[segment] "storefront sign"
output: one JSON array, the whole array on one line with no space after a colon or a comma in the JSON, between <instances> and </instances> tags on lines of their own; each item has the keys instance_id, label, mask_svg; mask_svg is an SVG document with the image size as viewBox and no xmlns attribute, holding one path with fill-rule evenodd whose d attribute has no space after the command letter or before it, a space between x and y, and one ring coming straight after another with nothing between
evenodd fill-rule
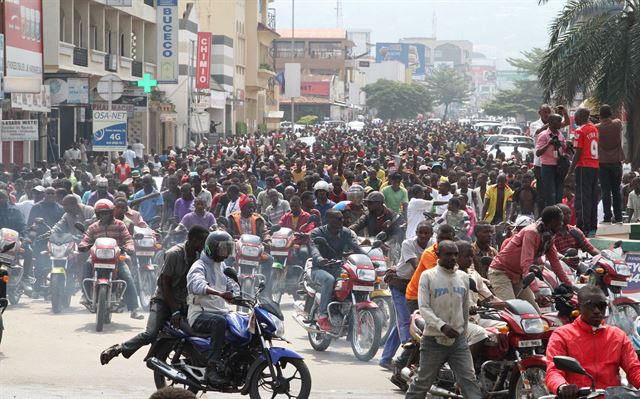
<instances>
[{"instance_id":1,"label":"storefront sign","mask_svg":"<svg viewBox=\"0 0 640 399\"><path fill-rule=\"evenodd\" d=\"M197 50L196 73L196 83L195 87L198 89L210 89L210 72L211 40L211 32L198 32Z\"/></svg>"},{"instance_id":2,"label":"storefront sign","mask_svg":"<svg viewBox=\"0 0 640 399\"><path fill-rule=\"evenodd\" d=\"M49 85L42 85L39 93L31 93L11 92L11 104L12 108L20 109L24 111L43 112L50 112L51 102L51 97Z\"/></svg>"},{"instance_id":3,"label":"storefront sign","mask_svg":"<svg viewBox=\"0 0 640 399\"><path fill-rule=\"evenodd\" d=\"M123 111L93 111L93 151L124 151L127 147L127 112Z\"/></svg>"},{"instance_id":4,"label":"storefront sign","mask_svg":"<svg viewBox=\"0 0 640 399\"><path fill-rule=\"evenodd\" d=\"M330 93L330 82L302 82L300 87L300 91L302 96L309 96L311 97L316 96L329 97Z\"/></svg>"},{"instance_id":5,"label":"storefront sign","mask_svg":"<svg viewBox=\"0 0 640 399\"><path fill-rule=\"evenodd\" d=\"M3 120L2 124L1 141L38 141L38 120Z\"/></svg>"},{"instance_id":6,"label":"storefront sign","mask_svg":"<svg viewBox=\"0 0 640 399\"><path fill-rule=\"evenodd\" d=\"M89 104L89 82L88 78L52 78L46 80L44 83L50 87L52 105Z\"/></svg>"},{"instance_id":7,"label":"storefront sign","mask_svg":"<svg viewBox=\"0 0 640 399\"><path fill-rule=\"evenodd\" d=\"M6 76L23 76L40 78L43 72L42 61L42 21L41 17L42 5L41 0L4 0L4 20L6 55Z\"/></svg>"},{"instance_id":8,"label":"storefront sign","mask_svg":"<svg viewBox=\"0 0 640 399\"><path fill-rule=\"evenodd\" d=\"M179 71L178 60L178 8L177 0L157 0L157 51L158 59L157 84L177 84Z\"/></svg>"}]
</instances>

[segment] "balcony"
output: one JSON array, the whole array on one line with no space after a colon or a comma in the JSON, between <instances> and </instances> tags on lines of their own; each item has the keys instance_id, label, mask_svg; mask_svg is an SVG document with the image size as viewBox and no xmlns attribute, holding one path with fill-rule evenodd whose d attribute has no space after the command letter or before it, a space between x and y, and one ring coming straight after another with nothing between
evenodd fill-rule
<instances>
[{"instance_id":1,"label":"balcony","mask_svg":"<svg viewBox=\"0 0 640 399\"><path fill-rule=\"evenodd\" d=\"M87 67L88 65L88 50L84 48L78 47L74 47L73 52L73 64L78 66Z\"/></svg>"}]
</instances>

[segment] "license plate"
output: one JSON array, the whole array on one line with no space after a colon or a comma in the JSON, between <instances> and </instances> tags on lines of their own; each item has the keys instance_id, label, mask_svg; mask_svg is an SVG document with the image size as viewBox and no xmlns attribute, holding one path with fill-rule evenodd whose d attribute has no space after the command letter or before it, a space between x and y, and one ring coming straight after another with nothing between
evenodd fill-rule
<instances>
[{"instance_id":1,"label":"license plate","mask_svg":"<svg viewBox=\"0 0 640 399\"><path fill-rule=\"evenodd\" d=\"M354 291L367 291L371 292L375 289L374 288L373 286L366 286L354 285L353 288Z\"/></svg>"},{"instance_id":2,"label":"license plate","mask_svg":"<svg viewBox=\"0 0 640 399\"><path fill-rule=\"evenodd\" d=\"M613 286L626 287L628 286L628 282L627 281L611 280L610 284Z\"/></svg>"},{"instance_id":3,"label":"license plate","mask_svg":"<svg viewBox=\"0 0 640 399\"><path fill-rule=\"evenodd\" d=\"M273 251L272 249L271 254L273 256L288 256L288 251Z\"/></svg>"},{"instance_id":4,"label":"license plate","mask_svg":"<svg viewBox=\"0 0 640 399\"><path fill-rule=\"evenodd\" d=\"M550 313L552 312L552 308L550 307L541 307L540 309L541 313Z\"/></svg>"},{"instance_id":5,"label":"license plate","mask_svg":"<svg viewBox=\"0 0 640 399\"><path fill-rule=\"evenodd\" d=\"M239 264L243 265L258 266L259 264L259 262L257 261L245 260L241 260L240 259Z\"/></svg>"},{"instance_id":6,"label":"license plate","mask_svg":"<svg viewBox=\"0 0 640 399\"><path fill-rule=\"evenodd\" d=\"M138 251L137 250L136 255L141 256L153 256L155 253L152 251Z\"/></svg>"},{"instance_id":7,"label":"license plate","mask_svg":"<svg viewBox=\"0 0 640 399\"><path fill-rule=\"evenodd\" d=\"M95 265L94 263L94 268L103 269L115 269L115 264L97 263Z\"/></svg>"},{"instance_id":8,"label":"license plate","mask_svg":"<svg viewBox=\"0 0 640 399\"><path fill-rule=\"evenodd\" d=\"M542 340L540 339L536 339L538 340L524 340L519 342L519 347L523 348L528 347L534 347L541 346L542 344Z\"/></svg>"}]
</instances>

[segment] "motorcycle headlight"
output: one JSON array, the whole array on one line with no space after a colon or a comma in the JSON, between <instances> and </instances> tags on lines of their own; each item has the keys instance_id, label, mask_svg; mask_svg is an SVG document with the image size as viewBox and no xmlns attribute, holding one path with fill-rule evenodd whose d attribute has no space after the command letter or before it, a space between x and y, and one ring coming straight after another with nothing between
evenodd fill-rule
<instances>
[{"instance_id":1,"label":"motorcycle headlight","mask_svg":"<svg viewBox=\"0 0 640 399\"><path fill-rule=\"evenodd\" d=\"M273 238L272 241L272 247L281 248L286 247L287 245L287 239L285 238Z\"/></svg>"},{"instance_id":2,"label":"motorcycle headlight","mask_svg":"<svg viewBox=\"0 0 640 399\"><path fill-rule=\"evenodd\" d=\"M149 237L145 238L144 238L137 240L136 239L138 246L147 248L152 247L154 246L155 242L156 241L152 238Z\"/></svg>"},{"instance_id":3,"label":"motorcycle headlight","mask_svg":"<svg viewBox=\"0 0 640 399\"><path fill-rule=\"evenodd\" d=\"M51 244L51 253L52 257L59 258L64 258L66 254L67 244L61 245Z\"/></svg>"},{"instance_id":4,"label":"motorcycle headlight","mask_svg":"<svg viewBox=\"0 0 640 399\"><path fill-rule=\"evenodd\" d=\"M375 281L376 275L375 270L371 269L358 269L357 272L357 276L359 280L364 281L371 281L371 282Z\"/></svg>"},{"instance_id":5,"label":"motorcycle headlight","mask_svg":"<svg viewBox=\"0 0 640 399\"><path fill-rule=\"evenodd\" d=\"M260 250L258 247L250 246L245 245L241 247L241 253L243 256L250 257L258 257L260 254Z\"/></svg>"},{"instance_id":6,"label":"motorcycle headlight","mask_svg":"<svg viewBox=\"0 0 640 399\"><path fill-rule=\"evenodd\" d=\"M285 329L283 321L282 321L276 317L270 314L269 317L271 322L275 327L276 329L273 335L277 337L281 337L284 336Z\"/></svg>"},{"instance_id":7,"label":"motorcycle headlight","mask_svg":"<svg viewBox=\"0 0 640 399\"><path fill-rule=\"evenodd\" d=\"M111 248L100 248L96 249L95 254L96 258L101 259L113 259L115 256L115 250Z\"/></svg>"},{"instance_id":8,"label":"motorcycle headlight","mask_svg":"<svg viewBox=\"0 0 640 399\"><path fill-rule=\"evenodd\" d=\"M544 332L544 325L541 318L536 318L534 319L522 319L521 325L525 333L530 334L539 334Z\"/></svg>"},{"instance_id":9,"label":"motorcycle headlight","mask_svg":"<svg viewBox=\"0 0 640 399\"><path fill-rule=\"evenodd\" d=\"M615 263L615 270L618 275L622 276L627 277L631 276L631 270L629 266L625 263Z\"/></svg>"}]
</instances>

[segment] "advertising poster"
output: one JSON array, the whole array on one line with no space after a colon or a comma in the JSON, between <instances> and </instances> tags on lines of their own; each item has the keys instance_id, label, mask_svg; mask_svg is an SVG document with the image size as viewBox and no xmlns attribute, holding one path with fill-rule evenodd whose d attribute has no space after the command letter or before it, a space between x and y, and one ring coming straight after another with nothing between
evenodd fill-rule
<instances>
[{"instance_id":1,"label":"advertising poster","mask_svg":"<svg viewBox=\"0 0 640 399\"><path fill-rule=\"evenodd\" d=\"M6 76L41 77L43 72L42 59L42 5L41 0L4 0L4 7L5 44L6 50Z\"/></svg>"},{"instance_id":2,"label":"advertising poster","mask_svg":"<svg viewBox=\"0 0 640 399\"><path fill-rule=\"evenodd\" d=\"M127 111L97 111L93 110L93 151L124 151L127 147Z\"/></svg>"},{"instance_id":3,"label":"advertising poster","mask_svg":"<svg viewBox=\"0 0 640 399\"><path fill-rule=\"evenodd\" d=\"M376 62L379 63L383 61L398 61L404 64L406 68L410 71L414 80L421 80L425 78L427 68L426 67L426 49L424 45L407 43L376 43Z\"/></svg>"},{"instance_id":4,"label":"advertising poster","mask_svg":"<svg viewBox=\"0 0 640 399\"><path fill-rule=\"evenodd\" d=\"M207 32L198 32L197 46L196 77L196 83L195 85L196 89L210 89L210 67L211 59L210 61L211 51L211 33Z\"/></svg>"},{"instance_id":5,"label":"advertising poster","mask_svg":"<svg viewBox=\"0 0 640 399\"><path fill-rule=\"evenodd\" d=\"M88 78L52 78L46 80L44 83L50 87L52 105L89 104L89 82Z\"/></svg>"},{"instance_id":6,"label":"advertising poster","mask_svg":"<svg viewBox=\"0 0 640 399\"><path fill-rule=\"evenodd\" d=\"M38 120L2 120L2 128L1 137L2 141L38 141Z\"/></svg>"},{"instance_id":7,"label":"advertising poster","mask_svg":"<svg viewBox=\"0 0 640 399\"><path fill-rule=\"evenodd\" d=\"M637 299L640 299L640 253L636 252L628 252L624 254L624 258L631 270L631 277L628 281L628 285L624 290L623 288L623 293L630 295Z\"/></svg>"},{"instance_id":8,"label":"advertising poster","mask_svg":"<svg viewBox=\"0 0 640 399\"><path fill-rule=\"evenodd\" d=\"M177 84L179 71L178 58L178 33L179 29L178 22L179 20L177 0L157 0L157 56L158 54L157 77L156 79L158 84Z\"/></svg>"}]
</instances>

